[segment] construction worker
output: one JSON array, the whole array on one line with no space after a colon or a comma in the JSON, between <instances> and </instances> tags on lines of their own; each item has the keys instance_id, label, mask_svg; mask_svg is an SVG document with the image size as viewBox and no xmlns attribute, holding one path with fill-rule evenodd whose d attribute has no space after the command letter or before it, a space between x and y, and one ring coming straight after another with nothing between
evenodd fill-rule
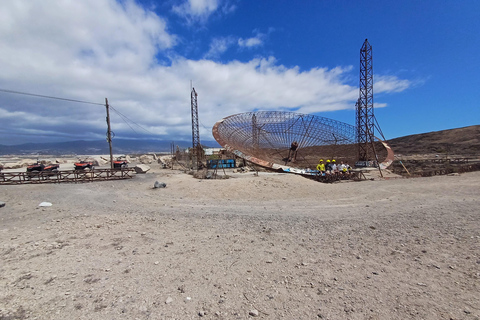
<instances>
[{"instance_id":1,"label":"construction worker","mask_svg":"<svg viewBox=\"0 0 480 320\"><path fill-rule=\"evenodd\" d=\"M328 174L331 174L332 170L332 168L331 163L329 159L327 159L326 164L326 170Z\"/></svg>"},{"instance_id":2,"label":"construction worker","mask_svg":"<svg viewBox=\"0 0 480 320\"><path fill-rule=\"evenodd\" d=\"M298 143L299 142L295 141L291 143L291 148L290 146L289 152L287 158L287 160L285 164L290 161L295 162L296 160L297 153Z\"/></svg>"},{"instance_id":3,"label":"construction worker","mask_svg":"<svg viewBox=\"0 0 480 320\"><path fill-rule=\"evenodd\" d=\"M338 171L341 173L345 173L347 171L346 166L342 160L341 163L341 164L337 166Z\"/></svg>"},{"instance_id":4,"label":"construction worker","mask_svg":"<svg viewBox=\"0 0 480 320\"><path fill-rule=\"evenodd\" d=\"M344 177L348 175L348 171L347 166L342 160L341 163L338 167L337 165L337 167L340 174L340 175Z\"/></svg>"},{"instance_id":5,"label":"construction worker","mask_svg":"<svg viewBox=\"0 0 480 320\"><path fill-rule=\"evenodd\" d=\"M325 172L325 165L322 158L321 160L320 158L319 163L316 168L318 172L319 171L322 174L326 173Z\"/></svg>"},{"instance_id":6,"label":"construction worker","mask_svg":"<svg viewBox=\"0 0 480 320\"><path fill-rule=\"evenodd\" d=\"M332 170L334 173L338 173L337 167L335 159L332 159L331 164Z\"/></svg>"}]
</instances>

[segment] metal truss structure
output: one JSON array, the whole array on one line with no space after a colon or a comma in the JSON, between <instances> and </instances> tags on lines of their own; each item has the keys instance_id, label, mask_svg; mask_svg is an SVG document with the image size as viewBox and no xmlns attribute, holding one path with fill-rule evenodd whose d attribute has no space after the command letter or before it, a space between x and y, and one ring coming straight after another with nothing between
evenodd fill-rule
<instances>
[{"instance_id":1,"label":"metal truss structure","mask_svg":"<svg viewBox=\"0 0 480 320\"><path fill-rule=\"evenodd\" d=\"M372 47L366 38L360 50L360 91L359 98L356 104L356 141L358 145L358 161L366 161L375 160L374 137L375 122L373 100L373 70Z\"/></svg>"},{"instance_id":2,"label":"metal truss structure","mask_svg":"<svg viewBox=\"0 0 480 320\"><path fill-rule=\"evenodd\" d=\"M197 96L198 96L194 88L192 88L191 95L191 108L192 130L192 160L197 162L197 167L201 166L201 159L203 154L203 150L200 143L199 124L198 111Z\"/></svg>"},{"instance_id":3,"label":"metal truss structure","mask_svg":"<svg viewBox=\"0 0 480 320\"><path fill-rule=\"evenodd\" d=\"M212 131L216 141L226 149L251 162L267 167L277 169L289 167L314 169L320 158L326 159L334 159L338 162L343 161L351 164L355 163L357 154L356 133L356 128L351 125L324 117L291 112L271 111L261 111L237 114L227 117L217 122L214 126ZM383 149L386 157L385 147L384 149L379 142L379 149ZM297 143L298 147L292 148L293 142Z\"/></svg>"}]
</instances>

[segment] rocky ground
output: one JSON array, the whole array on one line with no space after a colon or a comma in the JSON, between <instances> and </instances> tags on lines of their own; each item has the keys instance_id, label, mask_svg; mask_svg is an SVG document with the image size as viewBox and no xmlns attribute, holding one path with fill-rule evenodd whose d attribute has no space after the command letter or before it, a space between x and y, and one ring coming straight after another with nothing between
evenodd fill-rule
<instances>
[{"instance_id":1,"label":"rocky ground","mask_svg":"<svg viewBox=\"0 0 480 320\"><path fill-rule=\"evenodd\" d=\"M480 172L425 178L376 180L323 184L296 175L269 173L229 173L230 179L198 180L182 172L152 166L151 170L130 180L91 183L0 186L0 200L7 204L0 211L0 319L374 319L480 319ZM153 189L154 181L166 182L167 188ZM52 203L51 207L38 207L44 201Z\"/></svg>"}]
</instances>

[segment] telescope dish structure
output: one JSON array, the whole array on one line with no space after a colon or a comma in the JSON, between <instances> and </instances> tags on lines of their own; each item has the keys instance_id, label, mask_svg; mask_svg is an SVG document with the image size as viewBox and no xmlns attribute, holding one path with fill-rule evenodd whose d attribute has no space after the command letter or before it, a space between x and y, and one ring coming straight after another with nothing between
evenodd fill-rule
<instances>
[{"instance_id":1,"label":"telescope dish structure","mask_svg":"<svg viewBox=\"0 0 480 320\"><path fill-rule=\"evenodd\" d=\"M229 116L217 122L212 129L213 136L222 147L238 156L256 164L269 168L299 173L303 169L315 169L320 159L335 159L338 164L342 161L353 165L357 159L356 127L342 122L318 116L292 112L272 111L258 111L237 114ZM380 157L390 158L387 154L390 149L386 144L376 142L380 163ZM292 145L295 141L299 146L293 151ZM393 158L393 151L390 157Z\"/></svg>"}]
</instances>

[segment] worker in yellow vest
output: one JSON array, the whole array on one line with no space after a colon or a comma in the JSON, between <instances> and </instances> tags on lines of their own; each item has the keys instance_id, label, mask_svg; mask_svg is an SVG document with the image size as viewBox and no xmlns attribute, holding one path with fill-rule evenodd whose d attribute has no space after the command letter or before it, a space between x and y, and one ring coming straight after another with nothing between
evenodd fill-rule
<instances>
[{"instance_id":1,"label":"worker in yellow vest","mask_svg":"<svg viewBox=\"0 0 480 320\"><path fill-rule=\"evenodd\" d=\"M325 164L323 163L323 159L321 159L320 158L319 163L316 168L319 172L323 174L324 172L325 174Z\"/></svg>"}]
</instances>

